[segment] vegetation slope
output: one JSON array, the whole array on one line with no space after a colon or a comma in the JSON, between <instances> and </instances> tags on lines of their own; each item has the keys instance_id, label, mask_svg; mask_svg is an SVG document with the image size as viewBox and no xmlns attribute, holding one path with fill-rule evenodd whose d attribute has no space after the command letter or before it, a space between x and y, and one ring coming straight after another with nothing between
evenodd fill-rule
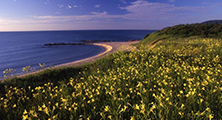
<instances>
[{"instance_id":1,"label":"vegetation slope","mask_svg":"<svg viewBox=\"0 0 222 120\"><path fill-rule=\"evenodd\" d=\"M183 25L177 25L172 27L168 27L158 31L146 36L137 46L139 46L143 44L150 44L150 45L154 44L159 41L168 40L176 40L185 38L189 38L189 37L193 39L194 38L221 38L222 36L222 24L185 24L187 25L181 24Z\"/></svg>"},{"instance_id":2,"label":"vegetation slope","mask_svg":"<svg viewBox=\"0 0 222 120\"><path fill-rule=\"evenodd\" d=\"M0 94L0 115L4 119L95 119L184 119L222 119L222 113L222 44L221 39L217 39L218 35L214 38L189 38L182 36L176 36L180 39L175 40L164 38L164 42L160 42L154 48L150 50L148 45L145 44L140 46L138 51L126 52L117 52L99 60L94 63L85 65L77 68L68 68L46 71L39 74L22 79L11 80L10 82L2 84L2 88ZM163 40L164 32L166 37L168 32L174 29L172 28L167 28L152 34L147 38L155 38L150 41L158 39Z\"/></svg>"}]
</instances>

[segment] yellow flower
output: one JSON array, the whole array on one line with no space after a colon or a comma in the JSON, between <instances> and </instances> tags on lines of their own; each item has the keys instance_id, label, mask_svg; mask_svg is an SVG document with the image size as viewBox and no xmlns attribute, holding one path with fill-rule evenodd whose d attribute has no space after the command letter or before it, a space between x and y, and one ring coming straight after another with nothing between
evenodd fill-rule
<instances>
[{"instance_id":1,"label":"yellow flower","mask_svg":"<svg viewBox=\"0 0 222 120\"><path fill-rule=\"evenodd\" d=\"M39 65L42 69L43 68L45 67L45 63L41 64L40 62Z\"/></svg>"},{"instance_id":2,"label":"yellow flower","mask_svg":"<svg viewBox=\"0 0 222 120\"><path fill-rule=\"evenodd\" d=\"M125 112L128 107L125 105L124 104L124 108L121 109L120 113L123 112Z\"/></svg>"},{"instance_id":3,"label":"yellow flower","mask_svg":"<svg viewBox=\"0 0 222 120\"><path fill-rule=\"evenodd\" d=\"M14 109L16 106L16 104L14 104L13 107Z\"/></svg>"},{"instance_id":4,"label":"yellow flower","mask_svg":"<svg viewBox=\"0 0 222 120\"><path fill-rule=\"evenodd\" d=\"M38 110L41 111L42 111L42 109L39 105L38 107Z\"/></svg>"},{"instance_id":5,"label":"yellow flower","mask_svg":"<svg viewBox=\"0 0 222 120\"><path fill-rule=\"evenodd\" d=\"M143 115L145 112L145 105L143 103L141 106L141 111L140 111Z\"/></svg>"},{"instance_id":6,"label":"yellow flower","mask_svg":"<svg viewBox=\"0 0 222 120\"><path fill-rule=\"evenodd\" d=\"M47 107L44 109L44 112L48 115L49 115L49 111Z\"/></svg>"},{"instance_id":7,"label":"yellow flower","mask_svg":"<svg viewBox=\"0 0 222 120\"><path fill-rule=\"evenodd\" d=\"M153 111L156 107L154 104L150 109L150 111Z\"/></svg>"},{"instance_id":8,"label":"yellow flower","mask_svg":"<svg viewBox=\"0 0 222 120\"><path fill-rule=\"evenodd\" d=\"M26 108L23 113L23 115L27 114Z\"/></svg>"},{"instance_id":9,"label":"yellow flower","mask_svg":"<svg viewBox=\"0 0 222 120\"><path fill-rule=\"evenodd\" d=\"M28 115L22 115L23 119L23 120L27 120L28 119Z\"/></svg>"},{"instance_id":10,"label":"yellow flower","mask_svg":"<svg viewBox=\"0 0 222 120\"><path fill-rule=\"evenodd\" d=\"M209 114L211 115L208 116L210 120L213 118L213 115Z\"/></svg>"},{"instance_id":11,"label":"yellow flower","mask_svg":"<svg viewBox=\"0 0 222 120\"><path fill-rule=\"evenodd\" d=\"M208 107L207 106L206 111L210 112L212 110Z\"/></svg>"},{"instance_id":12,"label":"yellow flower","mask_svg":"<svg viewBox=\"0 0 222 120\"><path fill-rule=\"evenodd\" d=\"M105 106L105 107L104 111L107 112L109 111L109 106Z\"/></svg>"},{"instance_id":13,"label":"yellow flower","mask_svg":"<svg viewBox=\"0 0 222 120\"><path fill-rule=\"evenodd\" d=\"M200 99L201 104L204 100L202 99Z\"/></svg>"},{"instance_id":14,"label":"yellow flower","mask_svg":"<svg viewBox=\"0 0 222 120\"><path fill-rule=\"evenodd\" d=\"M38 117L36 111L33 115L33 117Z\"/></svg>"},{"instance_id":15,"label":"yellow flower","mask_svg":"<svg viewBox=\"0 0 222 120\"><path fill-rule=\"evenodd\" d=\"M46 108L45 104L43 104L42 108Z\"/></svg>"},{"instance_id":16,"label":"yellow flower","mask_svg":"<svg viewBox=\"0 0 222 120\"><path fill-rule=\"evenodd\" d=\"M182 108L186 105L182 104L181 107Z\"/></svg>"},{"instance_id":17,"label":"yellow flower","mask_svg":"<svg viewBox=\"0 0 222 120\"><path fill-rule=\"evenodd\" d=\"M62 98L61 98L62 102L66 102L65 103L69 100Z\"/></svg>"},{"instance_id":18,"label":"yellow flower","mask_svg":"<svg viewBox=\"0 0 222 120\"><path fill-rule=\"evenodd\" d=\"M57 108L59 104L57 102L56 104L55 104Z\"/></svg>"},{"instance_id":19,"label":"yellow flower","mask_svg":"<svg viewBox=\"0 0 222 120\"><path fill-rule=\"evenodd\" d=\"M135 109L139 110L140 109L138 105L136 103Z\"/></svg>"},{"instance_id":20,"label":"yellow flower","mask_svg":"<svg viewBox=\"0 0 222 120\"><path fill-rule=\"evenodd\" d=\"M130 120L135 120L134 116L131 116Z\"/></svg>"},{"instance_id":21,"label":"yellow flower","mask_svg":"<svg viewBox=\"0 0 222 120\"><path fill-rule=\"evenodd\" d=\"M177 113L180 114L178 115L183 116L183 113L181 111Z\"/></svg>"},{"instance_id":22,"label":"yellow flower","mask_svg":"<svg viewBox=\"0 0 222 120\"><path fill-rule=\"evenodd\" d=\"M110 115L107 117L111 120L112 118L112 116Z\"/></svg>"},{"instance_id":23,"label":"yellow flower","mask_svg":"<svg viewBox=\"0 0 222 120\"><path fill-rule=\"evenodd\" d=\"M57 119L55 118L59 115L57 114L53 116L53 119Z\"/></svg>"}]
</instances>

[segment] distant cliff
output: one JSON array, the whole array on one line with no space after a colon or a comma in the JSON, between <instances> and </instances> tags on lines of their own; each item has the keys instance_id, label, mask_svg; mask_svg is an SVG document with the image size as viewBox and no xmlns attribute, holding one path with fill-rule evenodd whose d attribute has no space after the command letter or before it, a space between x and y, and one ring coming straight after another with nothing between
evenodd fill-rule
<instances>
[{"instance_id":1,"label":"distant cliff","mask_svg":"<svg viewBox=\"0 0 222 120\"><path fill-rule=\"evenodd\" d=\"M208 21L203 22L200 24L222 24L222 20L210 20Z\"/></svg>"}]
</instances>

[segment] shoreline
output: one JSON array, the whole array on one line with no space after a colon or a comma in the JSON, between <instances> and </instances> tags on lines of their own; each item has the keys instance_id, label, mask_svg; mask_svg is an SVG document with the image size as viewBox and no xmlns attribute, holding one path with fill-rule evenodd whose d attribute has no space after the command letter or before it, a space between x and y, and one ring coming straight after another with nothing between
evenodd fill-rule
<instances>
[{"instance_id":1,"label":"shoreline","mask_svg":"<svg viewBox=\"0 0 222 120\"><path fill-rule=\"evenodd\" d=\"M92 62L97 59L103 57L101 56L105 55L113 49L113 47L109 45L98 43L94 43L91 45L99 46L105 48L105 51L94 56L90 57L75 61L61 64L55 66L52 68L64 67L75 66L82 65L89 62Z\"/></svg>"},{"instance_id":2,"label":"shoreline","mask_svg":"<svg viewBox=\"0 0 222 120\"><path fill-rule=\"evenodd\" d=\"M93 62L100 58L101 58L110 53L112 53L118 51L126 50L130 50L134 49L131 47L130 46L139 42L140 41L132 41L128 42L110 42L96 43L92 43L92 45L94 45L99 46L105 48L105 51L101 53L94 56L79 60L71 62L60 64L53 67L53 68L74 66L82 65L86 63ZM123 47L125 48L122 48Z\"/></svg>"},{"instance_id":3,"label":"shoreline","mask_svg":"<svg viewBox=\"0 0 222 120\"><path fill-rule=\"evenodd\" d=\"M33 75L40 72L45 71L43 70L54 69L66 67L73 67L83 65L87 63L94 62L98 59L101 58L105 57L108 54L113 53L117 51L130 50L136 49L136 48L132 46L130 46L139 42L139 40L137 41L120 42L108 42L96 43L92 43L92 45L94 45L99 46L105 48L105 51L94 56L90 57L75 61L72 62L64 63L50 67L45 68L35 71L28 73L23 74L21 75L15 76L11 78L5 79L4 78L0 80L2 82L4 82L6 80L16 78L21 78L26 76Z\"/></svg>"}]
</instances>

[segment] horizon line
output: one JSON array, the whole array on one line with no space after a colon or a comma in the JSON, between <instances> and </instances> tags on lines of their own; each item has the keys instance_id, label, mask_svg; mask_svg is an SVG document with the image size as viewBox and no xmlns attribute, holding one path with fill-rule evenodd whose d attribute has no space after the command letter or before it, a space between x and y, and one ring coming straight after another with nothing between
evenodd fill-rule
<instances>
[{"instance_id":1,"label":"horizon line","mask_svg":"<svg viewBox=\"0 0 222 120\"><path fill-rule=\"evenodd\" d=\"M157 29L81 29L77 30L15 30L9 31L11 30L7 31L1 31L0 29L0 32L44 32L59 31L102 31L117 30L146 30L153 31L157 31Z\"/></svg>"}]
</instances>

